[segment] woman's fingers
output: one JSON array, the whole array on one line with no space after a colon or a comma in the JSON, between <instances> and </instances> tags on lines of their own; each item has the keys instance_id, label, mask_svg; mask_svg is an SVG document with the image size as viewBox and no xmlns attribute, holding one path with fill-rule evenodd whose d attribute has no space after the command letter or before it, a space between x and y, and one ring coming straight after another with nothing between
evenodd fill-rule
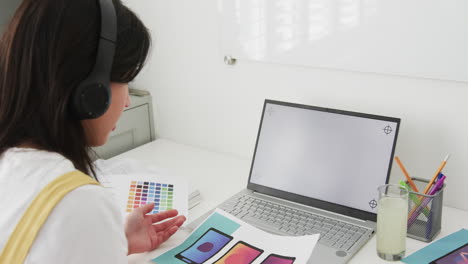
<instances>
[{"instance_id":1,"label":"woman's fingers","mask_svg":"<svg viewBox=\"0 0 468 264\"><path fill-rule=\"evenodd\" d=\"M179 216L172 219L156 225L153 225L153 229L154 228L156 232L160 232L171 228L172 226L176 226L179 227L186 221L186 217L184 216Z\"/></svg>"},{"instance_id":2,"label":"woman's fingers","mask_svg":"<svg viewBox=\"0 0 468 264\"><path fill-rule=\"evenodd\" d=\"M175 217L178 213L177 210L171 210L167 211L152 215L151 215L153 222L159 222L169 218L174 217L162 223L151 225L155 232L151 232L153 238L151 239L153 242L152 244L155 249L161 244L167 240L175 233L176 233L179 228L186 220L186 216L179 216Z\"/></svg>"},{"instance_id":3,"label":"woman's fingers","mask_svg":"<svg viewBox=\"0 0 468 264\"><path fill-rule=\"evenodd\" d=\"M155 214L150 215L151 219L152 219L152 223L155 223L160 222L168 218L170 218L174 217L178 215L178 211L174 209L170 210L162 212Z\"/></svg>"},{"instance_id":4,"label":"woman's fingers","mask_svg":"<svg viewBox=\"0 0 468 264\"><path fill-rule=\"evenodd\" d=\"M177 232L178 228L177 226L173 226L168 229L164 231L156 233L157 245L154 246L158 247L161 244L168 240L173 234Z\"/></svg>"}]
</instances>

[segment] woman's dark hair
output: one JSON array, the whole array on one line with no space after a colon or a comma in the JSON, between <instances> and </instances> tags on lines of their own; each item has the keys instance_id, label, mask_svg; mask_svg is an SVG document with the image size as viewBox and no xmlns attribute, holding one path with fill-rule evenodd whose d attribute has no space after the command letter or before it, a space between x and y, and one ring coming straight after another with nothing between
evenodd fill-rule
<instances>
[{"instance_id":1,"label":"woman's dark hair","mask_svg":"<svg viewBox=\"0 0 468 264\"><path fill-rule=\"evenodd\" d=\"M100 16L98 0L24 0L17 10L0 40L0 154L4 153L7 149L25 144L30 144L42 150L60 153L74 164L75 168L89 174L95 174L83 124L74 117L69 107L71 95L80 82L86 78L94 66L100 29ZM111 82L127 83L133 80L144 65L150 45L150 37L148 31L136 15L118 0L113 0L117 15L117 42L111 76Z\"/></svg>"}]
</instances>

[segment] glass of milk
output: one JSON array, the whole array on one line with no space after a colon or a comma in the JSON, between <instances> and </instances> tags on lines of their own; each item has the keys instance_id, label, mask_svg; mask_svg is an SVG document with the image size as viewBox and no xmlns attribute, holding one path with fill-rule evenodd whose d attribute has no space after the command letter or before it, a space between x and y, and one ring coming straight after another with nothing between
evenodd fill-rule
<instances>
[{"instance_id":1,"label":"glass of milk","mask_svg":"<svg viewBox=\"0 0 468 264\"><path fill-rule=\"evenodd\" d=\"M378 188L379 194L377 220L377 253L380 258L389 261L395 261L400 260L404 257L406 248L407 221L408 209L408 190L398 185L390 184L379 186Z\"/></svg>"}]
</instances>

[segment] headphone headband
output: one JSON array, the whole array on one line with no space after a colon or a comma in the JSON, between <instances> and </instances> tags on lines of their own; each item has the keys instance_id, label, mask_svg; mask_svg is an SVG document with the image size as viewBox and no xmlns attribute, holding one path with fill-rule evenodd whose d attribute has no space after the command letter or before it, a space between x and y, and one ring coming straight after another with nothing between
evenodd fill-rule
<instances>
[{"instance_id":1,"label":"headphone headband","mask_svg":"<svg viewBox=\"0 0 468 264\"><path fill-rule=\"evenodd\" d=\"M98 0L101 16L101 27L100 36L98 42L96 61L93 69L86 79L82 81L74 92L72 100L72 105L73 111L77 118L81 120L86 119L92 119L97 118L106 112L110 104L111 99L110 80L117 37L117 17L115 8L113 4L112 0Z\"/></svg>"}]
</instances>

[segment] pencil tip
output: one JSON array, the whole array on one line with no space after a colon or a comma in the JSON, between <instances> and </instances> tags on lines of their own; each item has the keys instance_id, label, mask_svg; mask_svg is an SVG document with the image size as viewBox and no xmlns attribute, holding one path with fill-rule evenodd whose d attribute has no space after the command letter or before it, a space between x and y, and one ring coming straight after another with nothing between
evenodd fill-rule
<instances>
[{"instance_id":1,"label":"pencil tip","mask_svg":"<svg viewBox=\"0 0 468 264\"><path fill-rule=\"evenodd\" d=\"M447 155L444 161L448 161L448 159L449 159L451 154L450 153L448 154Z\"/></svg>"}]
</instances>

